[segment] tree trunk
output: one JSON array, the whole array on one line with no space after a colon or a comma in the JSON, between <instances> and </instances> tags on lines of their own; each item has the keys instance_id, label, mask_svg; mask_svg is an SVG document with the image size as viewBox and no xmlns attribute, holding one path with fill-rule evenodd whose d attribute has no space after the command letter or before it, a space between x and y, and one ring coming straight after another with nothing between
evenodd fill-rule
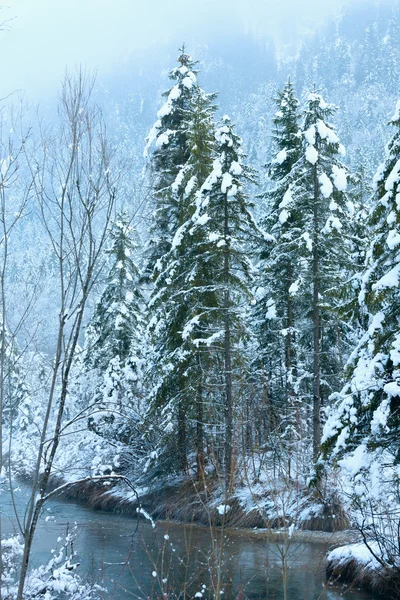
<instances>
[{"instance_id":1,"label":"tree trunk","mask_svg":"<svg viewBox=\"0 0 400 600\"><path fill-rule=\"evenodd\" d=\"M179 464L180 468L183 472L187 471L186 441L186 418L184 402L182 396L179 401L178 412L178 442Z\"/></svg>"},{"instance_id":2,"label":"tree trunk","mask_svg":"<svg viewBox=\"0 0 400 600\"><path fill-rule=\"evenodd\" d=\"M319 213L318 209L319 197L319 188L317 167L315 164L314 169L314 195L313 218L313 457L315 462L319 456L321 437L321 429L320 412L321 408L320 387L320 320L319 297L319 250L318 246L319 238Z\"/></svg>"},{"instance_id":3,"label":"tree trunk","mask_svg":"<svg viewBox=\"0 0 400 600\"><path fill-rule=\"evenodd\" d=\"M224 210L224 236L225 240L224 267L224 284L225 288L224 293L224 360L225 382L225 479L226 489L229 490L231 486L232 476L232 456L233 420L232 376L231 337L230 306L229 279L229 263L230 243L229 236L228 203L227 198L225 195Z\"/></svg>"},{"instance_id":4,"label":"tree trunk","mask_svg":"<svg viewBox=\"0 0 400 600\"><path fill-rule=\"evenodd\" d=\"M197 471L197 479L201 479L203 477L204 469L204 444L203 403L203 392L202 381L200 380L197 391L197 412L196 435Z\"/></svg>"}]
</instances>

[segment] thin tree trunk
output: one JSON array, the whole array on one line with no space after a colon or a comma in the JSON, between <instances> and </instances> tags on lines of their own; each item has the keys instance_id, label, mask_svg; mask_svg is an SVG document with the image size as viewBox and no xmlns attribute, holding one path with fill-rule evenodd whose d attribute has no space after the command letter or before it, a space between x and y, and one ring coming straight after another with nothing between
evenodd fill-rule
<instances>
[{"instance_id":1,"label":"thin tree trunk","mask_svg":"<svg viewBox=\"0 0 400 600\"><path fill-rule=\"evenodd\" d=\"M61 437L61 432L62 420L64 413L65 404L67 397L70 371L72 366L82 324L82 320L85 306L88 295L88 282L84 291L81 307L78 313L73 327L75 328L71 346L66 362L65 369L63 367L60 401L55 429L50 454L47 460L46 467L42 478L40 482L40 498L35 502L24 538L24 549L17 600L22 600L25 581L28 569L32 544L34 536L46 493L52 470L54 460ZM63 317L60 322L60 340L64 330L65 320ZM38 479L40 472L40 462L38 461L37 469L35 475ZM39 457L43 456L44 443L40 448ZM89 270L88 279L89 283L91 280L92 274Z\"/></svg>"},{"instance_id":2,"label":"thin tree trunk","mask_svg":"<svg viewBox=\"0 0 400 600\"><path fill-rule=\"evenodd\" d=\"M41 203L42 219L58 261L60 281L60 308L57 345L50 388L33 479L32 490L24 522L24 548L17 596L17 600L22 600L32 545L41 510L46 498L46 493L62 432L62 423L68 392L70 374L77 348L86 303L94 281L95 268L103 249L115 200L115 189L103 174L108 172L108 155L106 143L102 136L102 123L95 112L87 111L86 129L80 130L78 125L83 122L81 116L77 117L74 108L82 106L89 100L92 84L81 71L76 80L65 78L61 102L61 107L65 114L66 124L62 132L72 137L70 157L60 164L65 167L61 197L56 205L58 212L57 219L58 229L55 237L49 225L48 206L44 200L44 187L37 190ZM86 165L77 161L77 150L80 140L88 139L90 147L88 157L90 172L87 192L82 195L80 179L87 171ZM92 149L92 126L99 126L98 134L102 144L98 180L92 177L93 160ZM58 380L61 387L54 432L49 441L50 416L54 406ZM93 222L101 208L104 219L104 226L96 239L93 234ZM76 224L71 217L74 208L81 221ZM74 193L67 193L70 182L74 182ZM49 443L49 454L45 456L45 446ZM42 477L41 472L42 464L46 467ZM65 324L69 319L68 330ZM57 213L50 213L51 218Z\"/></svg>"},{"instance_id":3,"label":"thin tree trunk","mask_svg":"<svg viewBox=\"0 0 400 600\"><path fill-rule=\"evenodd\" d=\"M197 477L199 480L202 479L204 471L204 443L203 402L203 388L201 378L198 385L197 394L197 413L196 436L197 468Z\"/></svg>"},{"instance_id":4,"label":"thin tree trunk","mask_svg":"<svg viewBox=\"0 0 400 600\"><path fill-rule=\"evenodd\" d=\"M228 205L227 199L225 196L224 209L224 236L225 240L224 267L224 283L225 287L224 294L224 359L225 381L225 478L226 490L230 489L232 478L232 458L233 420L232 374L231 345L230 299L229 286L229 255L230 251L229 236Z\"/></svg>"},{"instance_id":5,"label":"thin tree trunk","mask_svg":"<svg viewBox=\"0 0 400 600\"><path fill-rule=\"evenodd\" d=\"M178 411L178 448L180 468L183 472L187 471L186 441L186 418L184 402L182 395L179 402Z\"/></svg>"},{"instance_id":6,"label":"thin tree trunk","mask_svg":"<svg viewBox=\"0 0 400 600\"><path fill-rule=\"evenodd\" d=\"M315 462L319 456L321 437L321 427L320 412L321 408L320 387L320 320L319 297L319 254L318 250L319 234L319 216L318 212L319 194L319 188L317 167L315 164L314 169L314 195L313 218L313 457Z\"/></svg>"},{"instance_id":7,"label":"thin tree trunk","mask_svg":"<svg viewBox=\"0 0 400 600\"><path fill-rule=\"evenodd\" d=\"M291 431L291 426L294 425L294 393L292 379L292 366L293 353L292 338L293 334L292 330L293 324L293 304L290 292L290 288L293 282L293 273L291 265L289 263L288 268L286 286L286 322L285 324L287 331L285 338L285 361L286 379L285 383L286 389L286 412L289 425L288 454L288 475L291 476L291 465L292 439L293 435Z\"/></svg>"}]
</instances>

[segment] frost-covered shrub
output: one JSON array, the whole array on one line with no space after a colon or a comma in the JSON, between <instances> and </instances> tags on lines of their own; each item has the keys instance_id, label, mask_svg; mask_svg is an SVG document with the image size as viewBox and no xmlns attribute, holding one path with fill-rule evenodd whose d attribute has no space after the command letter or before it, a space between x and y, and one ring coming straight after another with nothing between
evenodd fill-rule
<instances>
[{"instance_id":1,"label":"frost-covered shrub","mask_svg":"<svg viewBox=\"0 0 400 600\"><path fill-rule=\"evenodd\" d=\"M24 590L24 599L29 600L33 599L38 600L80 600L100 598L102 590L100 586L84 582L76 572L78 565L76 554L72 549L74 534L67 534L59 548L47 564L31 569L27 577ZM5 600L13 600L17 597L19 569L20 563L23 553L23 544L20 536L14 536L1 541L3 564L3 570L1 574L3 589L6 593Z\"/></svg>"}]
</instances>

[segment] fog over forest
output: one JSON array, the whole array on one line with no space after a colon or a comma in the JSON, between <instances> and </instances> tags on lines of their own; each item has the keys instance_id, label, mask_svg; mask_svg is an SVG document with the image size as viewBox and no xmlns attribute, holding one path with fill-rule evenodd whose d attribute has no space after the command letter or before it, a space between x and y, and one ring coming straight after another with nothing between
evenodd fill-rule
<instances>
[{"instance_id":1,"label":"fog over forest","mask_svg":"<svg viewBox=\"0 0 400 600\"><path fill-rule=\"evenodd\" d=\"M342 7L351 4L362 4L362 0L329 0L323 3L316 0L300 3L296 0L284 0L277 4L262 0L250 0L245 3L239 0L197 0L166 2L155 0L144 2L117 0L111 3L106 0L73 0L67 3L42 0L33 3L29 0L10 0L2 9L0 14L5 25L1 38L3 51L7 58L0 67L0 76L6 93L20 88L37 101L52 93L63 75L65 68L83 64L98 71L100 78L107 75L121 64L129 60L136 66L146 67L146 54L155 52L161 59L167 47L171 53L184 41L190 47L231 39L238 35L248 34L263 38L272 36L279 46L299 41L312 32L326 19L337 18Z\"/></svg>"}]
</instances>

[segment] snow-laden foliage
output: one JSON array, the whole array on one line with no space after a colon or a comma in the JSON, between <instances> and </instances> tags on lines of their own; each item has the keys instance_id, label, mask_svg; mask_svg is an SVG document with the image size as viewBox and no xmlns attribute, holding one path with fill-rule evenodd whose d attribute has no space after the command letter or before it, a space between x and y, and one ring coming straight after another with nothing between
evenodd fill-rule
<instances>
[{"instance_id":1,"label":"snow-laden foliage","mask_svg":"<svg viewBox=\"0 0 400 600\"><path fill-rule=\"evenodd\" d=\"M76 572L79 566L78 559L73 549L74 533L68 533L60 543L52 558L45 564L30 570L27 577L24 592L24 598L34 598L40 600L95 600L101 598L104 592L102 588L95 584L86 583L80 575ZM1 574L2 586L2 592L6 594L7 600L16 600L18 589L18 566L23 554L23 544L20 536L1 539L2 563L3 569Z\"/></svg>"},{"instance_id":2,"label":"snow-laden foliage","mask_svg":"<svg viewBox=\"0 0 400 600\"><path fill-rule=\"evenodd\" d=\"M145 155L152 149L150 165L151 175L153 179L154 217L150 233L150 239L147 245L148 265L149 275L159 270L158 262L170 249L172 241L177 229L183 223L182 206L182 183L185 177L185 166L190 158L189 137L188 125L192 119L193 108L195 101L201 94L197 80L196 64L182 46L178 60L179 66L170 71L170 79L175 82L172 88L164 93L166 101L158 112L158 118L148 136Z\"/></svg>"},{"instance_id":3,"label":"snow-laden foliage","mask_svg":"<svg viewBox=\"0 0 400 600\"><path fill-rule=\"evenodd\" d=\"M351 451L355 457L363 455L362 448L373 457L388 452L392 453L392 464L398 464L398 401L400 389L397 383L398 374L400 333L397 313L398 297L398 272L400 268L398 247L400 240L398 229L399 216L398 193L400 154L400 118L396 111L391 123L397 130L388 145L386 159L379 168L374 180L375 191L373 209L370 216L371 241L367 254L367 261L359 297L360 306L369 317L368 328L349 360L349 379L330 414L324 433L324 441L336 457ZM365 466L363 459L354 471L354 475Z\"/></svg>"},{"instance_id":4,"label":"snow-laden foliage","mask_svg":"<svg viewBox=\"0 0 400 600\"><path fill-rule=\"evenodd\" d=\"M151 387L150 404L148 415L151 433L155 416L163 432L161 439L154 442L159 449L151 448L150 461L156 458L164 464L163 470L177 469L186 470L188 452L195 450L199 458L203 455L203 442L199 443L199 433L193 433L193 425L197 417L197 430L202 427L203 418L195 415L202 407L203 400L198 398L202 383L202 361L199 349L190 343L189 334L199 317L198 288L202 275L203 268L197 266L199 236L194 233L191 220L196 208L195 200L212 167L212 154L215 146L213 118L215 107L213 103L215 96L206 94L197 86L185 106L179 109L180 125L185 137L181 139L183 156L187 152L187 160L181 164L164 200L173 212L177 206L177 212L169 224L169 250L158 257L155 269L156 280L149 300L149 337L151 341L148 375ZM162 230L161 213L157 212L155 216L156 222ZM158 163L158 169L165 170L165 164ZM181 62L189 60L181 57ZM147 472L148 461L144 467Z\"/></svg>"},{"instance_id":5,"label":"snow-laden foliage","mask_svg":"<svg viewBox=\"0 0 400 600\"><path fill-rule=\"evenodd\" d=\"M356 511L358 526L364 530L367 536L379 544L378 556L385 567L400 563L400 558L396 541L400 502L399 489L399 403L400 325L398 313L399 301L397 273L400 267L400 257L398 247L400 214L399 209L400 119L398 104L390 124L396 130L387 147L385 160L380 166L374 179L374 191L372 208L369 219L371 240L368 248L366 264L358 299L361 310L368 320L365 332L348 361L346 383L341 392L333 396L334 406L330 409L322 440L326 459L333 460L340 469L343 480L344 492L351 498Z\"/></svg>"},{"instance_id":6,"label":"snow-laden foliage","mask_svg":"<svg viewBox=\"0 0 400 600\"><path fill-rule=\"evenodd\" d=\"M347 350L345 333L350 329L340 313L349 293L345 284L352 274L353 245L351 220L355 210L348 189L351 178L342 160L344 149L330 120L336 109L327 103L316 90L308 94L301 128L299 124L298 104L292 86L289 82L277 99L275 146L278 153L269 166L274 186L262 196L266 202L266 213L261 222L266 235L260 254L260 267L261 275L255 298L255 324L260 350L257 360L260 370L270 374L265 385L275 411L275 418L271 410L271 429L286 438L289 455L294 448L303 448L303 468L307 473L310 463L307 458L308 437L313 430L315 455L319 449L320 402L340 386L343 356ZM314 402L312 428L307 407Z\"/></svg>"},{"instance_id":7,"label":"snow-laden foliage","mask_svg":"<svg viewBox=\"0 0 400 600\"><path fill-rule=\"evenodd\" d=\"M111 437L129 440L134 423L139 421L144 410L142 364L145 351L143 310L144 301L139 282L139 270L134 261L136 250L133 231L127 213L121 213L113 224L109 232L110 245L107 251L109 263L104 290L95 308L94 313L87 327L85 348L83 354L84 373L82 379L80 391L83 408L91 407L95 409L90 419L90 426L107 436L106 429ZM125 422L128 411L132 422Z\"/></svg>"}]
</instances>

